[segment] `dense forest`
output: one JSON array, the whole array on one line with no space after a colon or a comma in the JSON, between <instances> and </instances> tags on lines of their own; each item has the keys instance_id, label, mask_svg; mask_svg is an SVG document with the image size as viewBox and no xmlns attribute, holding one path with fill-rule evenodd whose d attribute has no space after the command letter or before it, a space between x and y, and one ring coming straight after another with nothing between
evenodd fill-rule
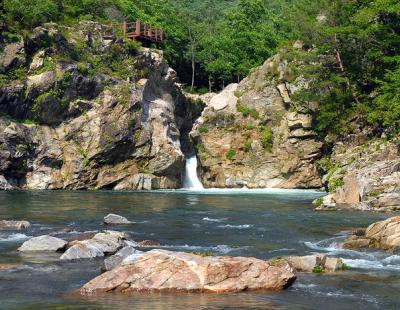
<instances>
[{"instance_id":1,"label":"dense forest","mask_svg":"<svg viewBox=\"0 0 400 310\"><path fill-rule=\"evenodd\" d=\"M294 73L304 75L311 81L309 89L298 95L298 100L310 101L317 100L320 104L315 130L322 134L332 133L337 134L352 130L349 126L349 120L359 119L359 123L368 123L380 131L385 130L389 135L399 132L400 121L400 2L393 0L335 0L331 1L283 0L76 0L3 0L0 10L0 44L18 39L18 35L46 22L71 24L84 19L90 19L106 22L125 18L133 20L138 18L164 28L166 35L162 48L170 65L177 70L188 91L197 92L218 91L229 83L240 81L254 68L278 51L303 65L293 69ZM291 48L296 40L301 40L303 47L301 51Z\"/></svg>"}]
</instances>

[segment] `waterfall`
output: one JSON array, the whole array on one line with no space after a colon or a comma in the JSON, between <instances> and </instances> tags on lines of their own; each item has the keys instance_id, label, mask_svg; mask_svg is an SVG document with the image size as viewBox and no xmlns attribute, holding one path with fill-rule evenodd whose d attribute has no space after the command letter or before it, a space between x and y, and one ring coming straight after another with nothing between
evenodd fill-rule
<instances>
[{"instance_id":1,"label":"waterfall","mask_svg":"<svg viewBox=\"0 0 400 310\"><path fill-rule=\"evenodd\" d=\"M195 155L187 158L186 159L185 175L184 177L183 188L185 189L196 190L200 190L204 189L204 188L197 175L197 158Z\"/></svg>"}]
</instances>

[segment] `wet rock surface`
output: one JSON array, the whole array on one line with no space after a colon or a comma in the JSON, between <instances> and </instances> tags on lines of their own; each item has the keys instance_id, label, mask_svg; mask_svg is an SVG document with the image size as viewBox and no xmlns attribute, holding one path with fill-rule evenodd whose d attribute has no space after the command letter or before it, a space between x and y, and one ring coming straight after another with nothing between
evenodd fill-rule
<instances>
[{"instance_id":1,"label":"wet rock surface","mask_svg":"<svg viewBox=\"0 0 400 310\"><path fill-rule=\"evenodd\" d=\"M83 286L80 291L83 294L90 294L111 292L158 291L219 292L217 293L236 292L247 290L281 290L291 285L296 278L294 274L283 268L272 266L265 261L253 258L235 257L203 257L188 253L159 250L152 250L144 254L134 263L118 267L92 280Z\"/></svg>"}]
</instances>

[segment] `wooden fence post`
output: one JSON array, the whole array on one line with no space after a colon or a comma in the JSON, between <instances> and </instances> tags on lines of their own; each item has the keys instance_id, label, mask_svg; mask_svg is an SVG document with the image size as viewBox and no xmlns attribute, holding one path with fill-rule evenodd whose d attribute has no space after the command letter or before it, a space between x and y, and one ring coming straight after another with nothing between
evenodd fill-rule
<instances>
[{"instance_id":1,"label":"wooden fence post","mask_svg":"<svg viewBox=\"0 0 400 310\"><path fill-rule=\"evenodd\" d=\"M136 36L139 37L140 37L141 30L141 26L140 21L138 18L136 21L136 29L135 33L136 31Z\"/></svg>"},{"instance_id":2,"label":"wooden fence post","mask_svg":"<svg viewBox=\"0 0 400 310\"><path fill-rule=\"evenodd\" d=\"M124 36L126 36L127 28L127 24L125 19L124 18L123 25L123 32Z\"/></svg>"}]
</instances>

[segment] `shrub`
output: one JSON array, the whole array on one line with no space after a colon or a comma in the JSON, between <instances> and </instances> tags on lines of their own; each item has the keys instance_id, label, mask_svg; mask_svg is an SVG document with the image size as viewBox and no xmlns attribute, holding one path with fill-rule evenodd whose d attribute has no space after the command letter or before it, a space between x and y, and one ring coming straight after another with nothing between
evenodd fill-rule
<instances>
[{"instance_id":1,"label":"shrub","mask_svg":"<svg viewBox=\"0 0 400 310\"><path fill-rule=\"evenodd\" d=\"M269 151L272 150L273 144L273 136L272 131L270 127L264 127L261 132L261 138L260 136L261 143L264 149L269 150Z\"/></svg>"},{"instance_id":2,"label":"shrub","mask_svg":"<svg viewBox=\"0 0 400 310\"><path fill-rule=\"evenodd\" d=\"M312 271L314 273L320 274L325 272L325 270L320 266L315 266Z\"/></svg>"},{"instance_id":3,"label":"shrub","mask_svg":"<svg viewBox=\"0 0 400 310\"><path fill-rule=\"evenodd\" d=\"M250 130L254 129L254 125L250 124L246 124L244 128L247 130Z\"/></svg>"},{"instance_id":4,"label":"shrub","mask_svg":"<svg viewBox=\"0 0 400 310\"><path fill-rule=\"evenodd\" d=\"M233 158L236 154L235 150L231 149L226 153L226 158L230 160L234 159Z\"/></svg>"},{"instance_id":5,"label":"shrub","mask_svg":"<svg viewBox=\"0 0 400 310\"><path fill-rule=\"evenodd\" d=\"M236 106L237 111L241 113L242 113L243 117L248 117L250 115L252 118L257 119L259 118L259 114L256 110L252 109L249 108L245 106L238 102Z\"/></svg>"},{"instance_id":6,"label":"shrub","mask_svg":"<svg viewBox=\"0 0 400 310\"><path fill-rule=\"evenodd\" d=\"M249 152L251 150L251 146L252 142L251 139L247 139L245 142L244 146L244 150L245 152Z\"/></svg>"},{"instance_id":7,"label":"shrub","mask_svg":"<svg viewBox=\"0 0 400 310\"><path fill-rule=\"evenodd\" d=\"M202 133L208 133L209 131L208 127L203 125L204 126L199 127L199 132Z\"/></svg>"}]
</instances>

